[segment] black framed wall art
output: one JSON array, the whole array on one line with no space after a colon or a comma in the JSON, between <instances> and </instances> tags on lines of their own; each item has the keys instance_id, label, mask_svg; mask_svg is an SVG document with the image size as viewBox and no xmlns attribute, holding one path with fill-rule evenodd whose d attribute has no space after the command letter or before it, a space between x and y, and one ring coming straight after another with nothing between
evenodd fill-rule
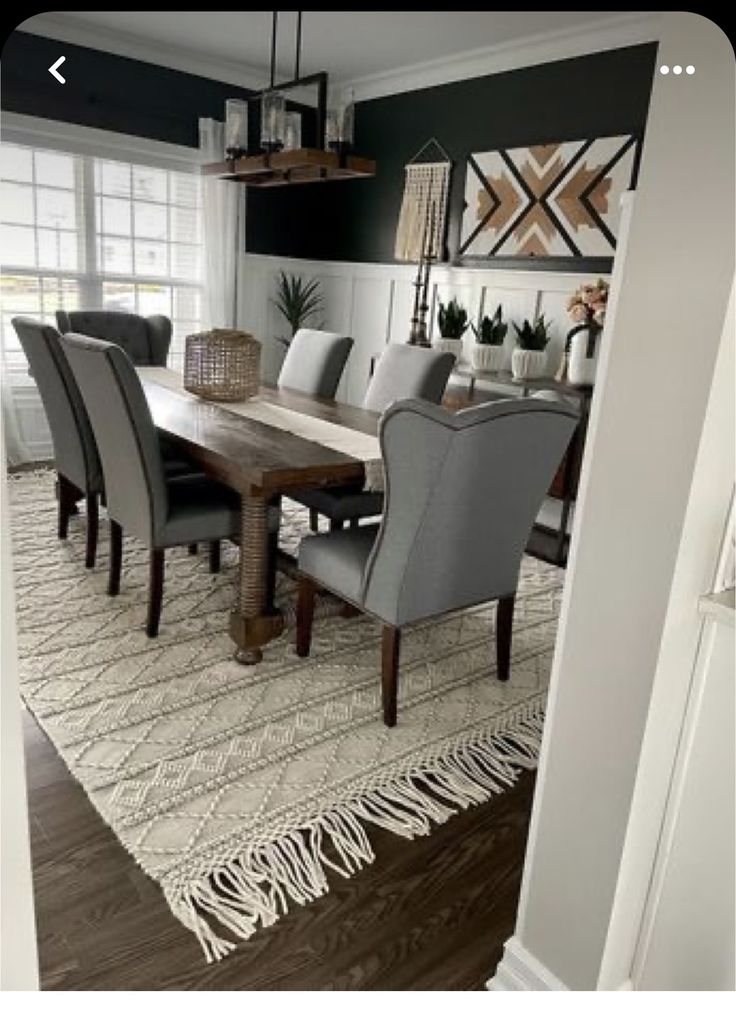
<instances>
[{"instance_id":1,"label":"black framed wall art","mask_svg":"<svg viewBox=\"0 0 736 1010\"><path fill-rule=\"evenodd\" d=\"M621 211L621 194L633 187L638 166L639 137L632 135L596 138L477 153L468 155L461 235L458 259L482 261L487 265L602 271L611 267L616 248Z\"/></svg>"}]
</instances>

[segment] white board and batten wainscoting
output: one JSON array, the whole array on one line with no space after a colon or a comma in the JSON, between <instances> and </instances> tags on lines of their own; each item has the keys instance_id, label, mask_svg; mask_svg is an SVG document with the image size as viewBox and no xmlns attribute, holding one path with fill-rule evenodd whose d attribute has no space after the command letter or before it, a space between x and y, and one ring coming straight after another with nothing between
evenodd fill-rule
<instances>
[{"instance_id":1,"label":"white board and batten wainscoting","mask_svg":"<svg viewBox=\"0 0 736 1010\"><path fill-rule=\"evenodd\" d=\"M275 380L283 355L283 347L275 338L286 333L286 325L273 303L277 276L280 270L308 279L318 278L324 298L324 311L310 325L351 335L355 343L337 394L339 400L359 406L367 385L371 359L389 341L406 342L413 309L416 265L318 261L243 254L239 298L239 321L263 343L263 371L267 382ZM481 309L491 315L500 302L509 327L506 342L509 367L514 334L512 324L542 313L551 322L548 373L556 372L567 334L572 325L564 308L569 295L582 283L595 281L596 275L563 272L490 269L439 264L432 269L429 299L428 323L431 337L437 335L437 303L455 297L468 312L469 320L477 324ZM469 362L474 336L469 328L463 340L463 359Z\"/></svg>"}]
</instances>

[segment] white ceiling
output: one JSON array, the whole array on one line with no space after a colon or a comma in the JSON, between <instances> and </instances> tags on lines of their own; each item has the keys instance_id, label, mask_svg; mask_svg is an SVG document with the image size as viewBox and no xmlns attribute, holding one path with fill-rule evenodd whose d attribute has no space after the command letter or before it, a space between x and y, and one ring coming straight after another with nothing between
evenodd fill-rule
<instances>
[{"instance_id":1,"label":"white ceiling","mask_svg":"<svg viewBox=\"0 0 736 1010\"><path fill-rule=\"evenodd\" d=\"M505 51L545 39L594 34L639 17L647 12L606 12L596 11L550 12L499 11L489 12L310 12L303 15L302 73L326 69L334 80L342 82L401 72L419 65L456 61L459 56L483 50ZM19 29L127 55L197 73L207 66L221 67L221 78L259 87L265 85L270 49L271 11L248 11L106 12L47 12L24 21ZM279 77L290 78L293 67L295 12L279 12Z\"/></svg>"}]
</instances>

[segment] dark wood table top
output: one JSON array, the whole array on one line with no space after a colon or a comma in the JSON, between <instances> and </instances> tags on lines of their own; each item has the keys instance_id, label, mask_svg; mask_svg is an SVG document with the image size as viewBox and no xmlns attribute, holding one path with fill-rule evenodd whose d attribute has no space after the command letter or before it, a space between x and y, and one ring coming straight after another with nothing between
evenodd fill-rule
<instances>
[{"instance_id":1,"label":"dark wood table top","mask_svg":"<svg viewBox=\"0 0 736 1010\"><path fill-rule=\"evenodd\" d=\"M207 473L242 493L273 495L293 489L340 483L360 483L365 475L363 463L354 457L228 410L224 407L165 387L151 380L143 379L143 387L156 426L180 443L202 466ZM372 435L377 435L379 415L373 412L265 385L258 391L262 401Z\"/></svg>"}]
</instances>

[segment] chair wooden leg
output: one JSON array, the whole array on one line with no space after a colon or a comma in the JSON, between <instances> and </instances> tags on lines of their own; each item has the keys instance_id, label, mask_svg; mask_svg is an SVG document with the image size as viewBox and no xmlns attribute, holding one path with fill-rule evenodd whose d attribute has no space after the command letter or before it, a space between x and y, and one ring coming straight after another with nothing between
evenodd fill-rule
<instances>
[{"instance_id":1,"label":"chair wooden leg","mask_svg":"<svg viewBox=\"0 0 736 1010\"><path fill-rule=\"evenodd\" d=\"M66 539L68 535L68 528L69 518L73 513L75 508L76 494L76 488L59 472L57 482L58 514L58 539Z\"/></svg>"},{"instance_id":2,"label":"chair wooden leg","mask_svg":"<svg viewBox=\"0 0 736 1010\"><path fill-rule=\"evenodd\" d=\"M390 625L384 625L382 635L382 701L384 722L387 727L392 727L396 725L397 717L397 696L401 630Z\"/></svg>"},{"instance_id":3,"label":"chair wooden leg","mask_svg":"<svg viewBox=\"0 0 736 1010\"><path fill-rule=\"evenodd\" d=\"M343 520L335 519L330 519L330 531L338 531L343 529L344 524Z\"/></svg>"},{"instance_id":4,"label":"chair wooden leg","mask_svg":"<svg viewBox=\"0 0 736 1010\"><path fill-rule=\"evenodd\" d=\"M86 553L85 564L87 568L92 568L95 566L99 524L98 497L96 492L86 494L86 511L87 515L86 542Z\"/></svg>"},{"instance_id":5,"label":"chair wooden leg","mask_svg":"<svg viewBox=\"0 0 736 1010\"><path fill-rule=\"evenodd\" d=\"M497 674L498 680L505 681L509 679L512 638L512 632L515 598L515 594L501 598L497 601L496 627L496 642Z\"/></svg>"},{"instance_id":6,"label":"chair wooden leg","mask_svg":"<svg viewBox=\"0 0 736 1010\"><path fill-rule=\"evenodd\" d=\"M188 551L189 555L193 556L198 554L198 545L196 542L188 544Z\"/></svg>"},{"instance_id":7,"label":"chair wooden leg","mask_svg":"<svg viewBox=\"0 0 736 1010\"><path fill-rule=\"evenodd\" d=\"M298 579L298 587L296 625L296 652L299 657L308 657L310 652L315 599L315 584L307 577L300 575Z\"/></svg>"},{"instance_id":8,"label":"chair wooden leg","mask_svg":"<svg viewBox=\"0 0 736 1010\"><path fill-rule=\"evenodd\" d=\"M122 527L112 519L110 522L110 543L109 566L108 594L112 596L118 595L120 587L122 556Z\"/></svg>"},{"instance_id":9,"label":"chair wooden leg","mask_svg":"<svg viewBox=\"0 0 736 1010\"><path fill-rule=\"evenodd\" d=\"M309 513L309 521L310 531L315 534L319 532L319 514L316 509L310 508Z\"/></svg>"},{"instance_id":10,"label":"chair wooden leg","mask_svg":"<svg viewBox=\"0 0 736 1010\"><path fill-rule=\"evenodd\" d=\"M221 562L221 544L220 540L215 540L210 542L209 565L209 570L211 574L219 574Z\"/></svg>"},{"instance_id":11,"label":"chair wooden leg","mask_svg":"<svg viewBox=\"0 0 736 1010\"><path fill-rule=\"evenodd\" d=\"M162 604L164 576L164 562L165 554L164 549L155 548L150 550L149 569L149 589L148 612L146 630L148 637L156 637L158 634Z\"/></svg>"}]
</instances>

